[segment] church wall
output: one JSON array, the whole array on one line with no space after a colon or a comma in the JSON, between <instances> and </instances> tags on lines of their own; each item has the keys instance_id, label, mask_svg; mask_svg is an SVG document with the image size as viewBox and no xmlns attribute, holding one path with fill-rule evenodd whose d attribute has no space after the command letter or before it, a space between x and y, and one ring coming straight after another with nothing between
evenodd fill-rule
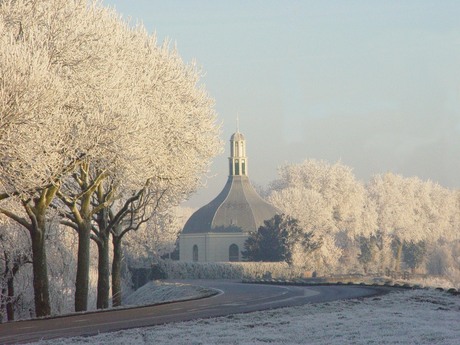
<instances>
[{"instance_id":1,"label":"church wall","mask_svg":"<svg viewBox=\"0 0 460 345\"><path fill-rule=\"evenodd\" d=\"M179 257L181 261L193 261L193 247L195 244L198 248L198 261L202 262L206 261L206 234L192 234L186 235L182 234L179 238Z\"/></svg>"},{"instance_id":2,"label":"church wall","mask_svg":"<svg viewBox=\"0 0 460 345\"><path fill-rule=\"evenodd\" d=\"M229 248L232 244L236 244L238 247L238 253L239 261L241 261L241 253L244 249L244 243L248 237L246 234L238 233L227 233L223 234L209 233L208 236L208 262L229 262Z\"/></svg>"},{"instance_id":3,"label":"church wall","mask_svg":"<svg viewBox=\"0 0 460 345\"><path fill-rule=\"evenodd\" d=\"M241 253L244 249L244 243L248 236L242 233L202 233L198 234L182 234L179 239L180 253L179 253L181 261L193 261L193 247L196 245L198 249L198 262L229 262L229 249L232 244L236 244L238 247L238 261L241 261Z\"/></svg>"}]
</instances>

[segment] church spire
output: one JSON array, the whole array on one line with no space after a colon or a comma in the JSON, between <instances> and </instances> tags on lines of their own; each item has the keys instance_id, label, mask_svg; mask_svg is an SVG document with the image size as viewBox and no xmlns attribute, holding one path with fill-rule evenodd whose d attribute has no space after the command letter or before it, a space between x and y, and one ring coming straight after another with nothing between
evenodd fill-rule
<instances>
[{"instance_id":1,"label":"church spire","mask_svg":"<svg viewBox=\"0 0 460 345\"><path fill-rule=\"evenodd\" d=\"M229 176L247 176L247 167L246 146L245 139L243 135L239 131L239 121L237 116L237 132L232 135L230 139L230 146L229 169Z\"/></svg>"}]
</instances>

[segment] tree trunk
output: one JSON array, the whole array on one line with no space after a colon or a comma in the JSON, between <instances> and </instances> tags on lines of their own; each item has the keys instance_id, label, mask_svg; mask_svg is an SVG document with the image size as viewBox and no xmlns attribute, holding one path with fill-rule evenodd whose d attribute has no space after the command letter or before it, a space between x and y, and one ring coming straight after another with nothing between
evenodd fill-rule
<instances>
[{"instance_id":1,"label":"tree trunk","mask_svg":"<svg viewBox=\"0 0 460 345\"><path fill-rule=\"evenodd\" d=\"M403 245L404 241L401 240L398 244L397 251L396 255L395 266L394 270L397 272L401 271L400 270L402 254Z\"/></svg>"},{"instance_id":2,"label":"tree trunk","mask_svg":"<svg viewBox=\"0 0 460 345\"><path fill-rule=\"evenodd\" d=\"M97 242L98 248L98 274L97 297L97 309L104 309L108 308L109 304L110 279L109 260L109 236L102 231L101 231L99 235L99 241Z\"/></svg>"},{"instance_id":3,"label":"tree trunk","mask_svg":"<svg viewBox=\"0 0 460 345\"><path fill-rule=\"evenodd\" d=\"M114 307L121 306L122 301L121 298L121 269L122 257L121 238L113 236L112 243L113 241L113 251L112 274L112 306Z\"/></svg>"},{"instance_id":4,"label":"tree trunk","mask_svg":"<svg viewBox=\"0 0 460 345\"><path fill-rule=\"evenodd\" d=\"M0 323L4 322L3 321L3 318L4 312L6 309L7 298L6 297L7 293L7 289L6 287L2 287L0 291Z\"/></svg>"},{"instance_id":5,"label":"tree trunk","mask_svg":"<svg viewBox=\"0 0 460 345\"><path fill-rule=\"evenodd\" d=\"M87 311L88 299L89 276L90 260L90 244L91 222L85 222L79 227L78 236L78 252L77 267L75 297L75 312L83 311Z\"/></svg>"},{"instance_id":6,"label":"tree trunk","mask_svg":"<svg viewBox=\"0 0 460 345\"><path fill-rule=\"evenodd\" d=\"M32 226L30 230L30 234L32 242L32 254L33 276L33 281L35 305L35 313L36 317L41 317L50 315L51 313L47 267L47 261L45 245L45 215L36 215L37 220L37 224Z\"/></svg>"},{"instance_id":7,"label":"tree trunk","mask_svg":"<svg viewBox=\"0 0 460 345\"><path fill-rule=\"evenodd\" d=\"M34 291L35 313L36 317L41 317L51 315L51 310L50 301L46 251L45 244L46 222L46 212L56 193L59 188L58 184L41 190L39 199L27 200L23 200L22 204L30 220L30 223L23 218L12 212L2 210L3 214L15 221L28 230L31 240L32 248L33 287Z\"/></svg>"},{"instance_id":8,"label":"tree trunk","mask_svg":"<svg viewBox=\"0 0 460 345\"><path fill-rule=\"evenodd\" d=\"M14 300L15 296L14 285L14 277L12 274L7 280L7 289L8 299L6 304L7 320L9 321L13 321L15 317L14 312Z\"/></svg>"},{"instance_id":9,"label":"tree trunk","mask_svg":"<svg viewBox=\"0 0 460 345\"><path fill-rule=\"evenodd\" d=\"M3 277L7 284L5 288L2 289L2 295L7 297L3 299L1 305L6 307L6 313L8 321L14 321L15 317L14 308L16 301L14 285L14 279L22 264L22 259L24 258L21 254L17 256L14 256L11 261L9 257L5 251L4 255L6 268Z\"/></svg>"}]
</instances>

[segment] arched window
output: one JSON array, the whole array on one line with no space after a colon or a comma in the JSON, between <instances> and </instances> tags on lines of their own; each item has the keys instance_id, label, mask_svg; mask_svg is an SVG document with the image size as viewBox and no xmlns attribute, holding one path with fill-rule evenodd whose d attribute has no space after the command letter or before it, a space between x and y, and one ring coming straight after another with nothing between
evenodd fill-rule
<instances>
[{"instance_id":1,"label":"arched window","mask_svg":"<svg viewBox=\"0 0 460 345\"><path fill-rule=\"evenodd\" d=\"M234 175L240 175L239 166L239 161L237 158L235 161L235 166Z\"/></svg>"},{"instance_id":2,"label":"arched window","mask_svg":"<svg viewBox=\"0 0 460 345\"><path fill-rule=\"evenodd\" d=\"M239 261L239 249L237 245L235 244L231 244L229 248L229 261L234 262Z\"/></svg>"},{"instance_id":3,"label":"arched window","mask_svg":"<svg viewBox=\"0 0 460 345\"><path fill-rule=\"evenodd\" d=\"M196 262L198 261L198 247L199 246L195 245L193 247L193 261Z\"/></svg>"}]
</instances>

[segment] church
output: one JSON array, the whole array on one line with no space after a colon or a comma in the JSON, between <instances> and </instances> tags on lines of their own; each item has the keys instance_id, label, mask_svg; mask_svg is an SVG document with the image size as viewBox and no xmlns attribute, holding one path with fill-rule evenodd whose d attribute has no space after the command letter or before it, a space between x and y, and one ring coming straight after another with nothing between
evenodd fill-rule
<instances>
[{"instance_id":1,"label":"church","mask_svg":"<svg viewBox=\"0 0 460 345\"><path fill-rule=\"evenodd\" d=\"M251 185L248 176L248 160L246 156L246 142L244 136L237 130L230 139L229 176L224 188L211 202L197 210L187 221L179 237L180 261L213 262L242 261L241 253L244 249L244 244L250 233L255 231L269 219L279 212L276 208L261 198Z\"/></svg>"}]
</instances>

